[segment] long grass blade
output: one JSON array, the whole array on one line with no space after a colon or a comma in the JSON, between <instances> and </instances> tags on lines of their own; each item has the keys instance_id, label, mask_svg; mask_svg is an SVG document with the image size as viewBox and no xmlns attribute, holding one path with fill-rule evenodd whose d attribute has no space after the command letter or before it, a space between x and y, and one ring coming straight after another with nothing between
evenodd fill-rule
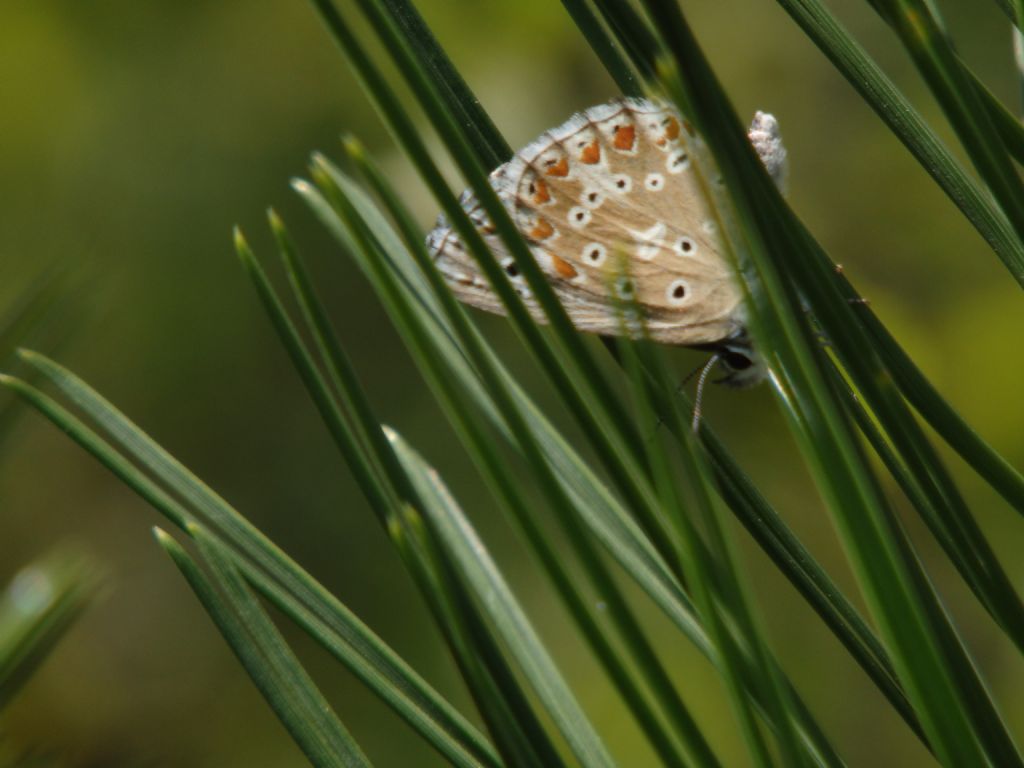
<instances>
[{"instance_id":1,"label":"long grass blade","mask_svg":"<svg viewBox=\"0 0 1024 768\"><path fill-rule=\"evenodd\" d=\"M283 611L294 618L444 756L460 767L501 765L490 743L359 619L213 491L86 384L65 369L35 353L22 352L23 356L111 437L117 446L175 493L176 499L132 464L119 451L46 395L16 379L0 375L0 384L7 386L73 439L174 524L184 531L197 515L240 553L236 564L255 585Z\"/></svg>"},{"instance_id":2,"label":"long grass blade","mask_svg":"<svg viewBox=\"0 0 1024 768\"><path fill-rule=\"evenodd\" d=\"M778 4L786 11L893 132L989 244L1019 283L1024 287L1024 247L1007 218L973 179L968 175L908 101L861 46L820 0L777 0Z\"/></svg>"},{"instance_id":3,"label":"long grass blade","mask_svg":"<svg viewBox=\"0 0 1024 768\"><path fill-rule=\"evenodd\" d=\"M526 766L541 765L561 768L566 764L499 646L496 639L445 558L417 510L408 507L390 519L389 533L433 614L444 636L494 741L509 766Z\"/></svg>"},{"instance_id":4,"label":"long grass blade","mask_svg":"<svg viewBox=\"0 0 1024 768\"><path fill-rule=\"evenodd\" d=\"M364 83L391 131L420 172L505 308L516 329L591 442L617 487L646 525L655 521L653 495L641 476L634 460L641 450L635 427L624 415L618 399L577 334L505 207L499 200L456 125L434 93L433 86L414 65L398 36L369 0L360 4L368 17L426 111L518 265L554 332L555 346L549 345L485 244L481 235L446 185L424 147L420 133L411 126L407 116L343 18L328 0L316 0L317 7ZM652 536L654 545L659 547L663 537Z\"/></svg>"},{"instance_id":5,"label":"long grass blade","mask_svg":"<svg viewBox=\"0 0 1024 768\"><path fill-rule=\"evenodd\" d=\"M157 541L172 559L261 693L310 762L318 768L369 768L371 764L332 710L330 706L263 610L227 554L214 539L197 525L192 525L189 529L214 577L214 583L210 582L175 540L158 528L155 532Z\"/></svg>"},{"instance_id":6,"label":"long grass blade","mask_svg":"<svg viewBox=\"0 0 1024 768\"><path fill-rule=\"evenodd\" d=\"M240 260L253 283L268 315L291 358L294 365L299 372L335 442L379 519L383 521L386 515L397 510L401 505L396 489L385 482L383 471L370 448L372 437L363 427L363 421L346 419L332 396L331 390L322 376L308 350L304 347L299 334L270 284L268 277L256 259L240 231L235 232L235 247ZM352 369L339 360L347 374ZM349 410L357 407L348 399ZM282 241L282 248L287 249L289 244Z\"/></svg>"},{"instance_id":7,"label":"long grass blade","mask_svg":"<svg viewBox=\"0 0 1024 768\"><path fill-rule=\"evenodd\" d=\"M502 415L535 474L554 514L598 592L610 608L606 611L621 630L656 692L678 720L678 725L694 742L690 747L707 764L714 764L709 750L650 648L646 645L626 602L610 578L588 538L569 512L573 505L557 476L550 468L541 446L494 362L453 297L447 292L424 250L422 240L407 218L402 229L409 248L416 251L421 267L434 283L434 296L446 303L445 310L477 371L482 374L484 387ZM645 695L606 638L584 597L572 583L525 500L494 476L501 471L495 458L481 468L491 478L514 522L539 558L567 608L621 694L633 703L630 709L669 765L680 763L675 748L646 701ZM339 199L353 240L365 240L355 245L358 260L397 317L409 343L417 347L427 343L431 348L416 355L425 365L448 358L442 347L429 344L430 335L412 330L419 325L410 313L412 307L400 308L401 293L374 244L365 239L370 230L358 227L351 199ZM472 419L464 425L456 412L462 399L453 392L440 393L445 409L455 421L459 432L467 435L471 452L477 452L488 437L475 433ZM427 375L433 380L460 380L441 369ZM384 180L362 157L363 169L380 184ZM361 149L353 144L349 147L354 157L361 157Z\"/></svg>"},{"instance_id":8,"label":"long grass blade","mask_svg":"<svg viewBox=\"0 0 1024 768\"><path fill-rule=\"evenodd\" d=\"M600 631L585 602L576 592L571 580L559 565L557 556L548 547L543 535L530 519L518 520L538 553L577 620L581 622L584 634L626 697L632 704L643 727L670 765L678 762L671 740L664 733L656 717L649 709L643 694ZM307 274L280 221L271 219L300 303L331 374L349 406L349 411L357 414L359 432L382 436L349 363L328 322ZM604 576L600 593L614 604L623 603L610 579ZM375 448L377 455L385 465L394 460L390 445ZM573 540L579 545L587 542L577 531L572 531ZM587 549L592 566L596 562L594 554ZM686 722L699 737L691 718ZM285 342L293 346L297 339L289 338ZM415 498L415 494L405 493L406 498ZM637 653L641 662L645 657L644 653ZM662 684L667 680L667 675L662 674ZM387 474L395 475L393 467Z\"/></svg>"},{"instance_id":9,"label":"long grass blade","mask_svg":"<svg viewBox=\"0 0 1024 768\"><path fill-rule=\"evenodd\" d=\"M346 460L355 455L358 464L352 468L361 473L371 468L376 480L384 489L385 502L375 504L378 518L405 557L406 564L420 584L464 678L500 752L511 765L543 763L557 765L557 755L539 723L535 719L511 674L501 666L500 656L485 651L493 641L482 631L468 638L464 623L453 620L450 600L437 587L438 579L427 575L431 568L409 546L408 537L396 537L395 520L401 520L406 503L420 504L386 440L381 448L384 437L351 365L337 340L315 295L307 273L281 221L272 215L271 222L292 286L334 388L332 393L250 250L238 237L239 253L255 281L264 305ZM495 658L495 663L481 666L478 656ZM343 402L340 407L333 402L336 395Z\"/></svg>"},{"instance_id":10,"label":"long grass blade","mask_svg":"<svg viewBox=\"0 0 1024 768\"><path fill-rule=\"evenodd\" d=\"M1019 242L1024 242L1024 188L982 98L965 66L956 55L941 21L936 15L934 6L921 0L874 0L882 16L895 30L937 99L979 174L986 183L1012 226Z\"/></svg>"},{"instance_id":11,"label":"long grass blade","mask_svg":"<svg viewBox=\"0 0 1024 768\"><path fill-rule=\"evenodd\" d=\"M545 452L591 531L627 572L631 574L673 622L705 652L710 652L706 637L693 617L690 605L678 582L640 529L594 472L591 464L581 459L506 373L520 403L527 412L533 427L541 437ZM407 295L404 300L409 307L418 308L417 325L428 331L433 342L444 347L446 361L478 408L500 432L505 423L471 368L454 345L454 332L440 319L441 312L422 276L386 223L372 207L367 204L359 208L368 228L385 241L383 245ZM348 253L358 253L345 228L332 207L315 188L303 182L296 182L295 187ZM338 173L331 177L345 187L345 193L357 206L360 201L359 193ZM501 369L500 361L493 361Z\"/></svg>"},{"instance_id":12,"label":"long grass blade","mask_svg":"<svg viewBox=\"0 0 1024 768\"><path fill-rule=\"evenodd\" d=\"M1024 164L1024 127L1019 120L971 71L967 70L974 84L976 92L987 110L989 117L1003 142L1006 149L1018 164ZM1018 62L1018 78L1023 76ZM1016 40L1019 33L1014 32Z\"/></svg>"},{"instance_id":13,"label":"long grass blade","mask_svg":"<svg viewBox=\"0 0 1024 768\"><path fill-rule=\"evenodd\" d=\"M392 437L397 453L425 502L424 511L446 552L505 642L506 649L517 661L524 674L583 765L614 765L611 757L579 705L510 589L475 532L435 473L394 433Z\"/></svg>"},{"instance_id":14,"label":"long grass blade","mask_svg":"<svg viewBox=\"0 0 1024 768\"><path fill-rule=\"evenodd\" d=\"M593 648L613 679L626 685L623 694L636 701L639 693L629 681L628 674L602 636L596 622L529 512L529 506L510 478L472 415L466 412L463 395L456 387L457 378L452 376L444 351L431 346L431 340L412 314L412 306L403 300L399 287L390 274L369 229L361 226L351 203L329 177L321 173L320 183L346 224L366 272L394 318L413 355L458 433L503 507L524 534ZM617 590L582 532L578 530L573 517L566 513L572 505L515 402L458 306L441 283L439 275L430 273L440 289L434 296L448 301L448 316L484 378L485 386L531 468L558 521L565 527L568 537L585 568L613 609L610 615L631 624L624 600L617 597ZM637 712L642 727L654 736L655 744L668 745L658 726L645 707ZM427 269L433 269L424 250L419 255ZM423 250L417 234L409 245ZM651 655L649 669L658 669ZM665 684L668 676L661 676L660 683ZM633 647L645 655L645 649Z\"/></svg>"},{"instance_id":15,"label":"long grass blade","mask_svg":"<svg viewBox=\"0 0 1024 768\"><path fill-rule=\"evenodd\" d=\"M766 670L755 664L751 670L745 663L737 639L727 626L726 611L743 607L732 605L726 588L732 563L722 557L715 563L708 556L716 543L710 535L711 547L704 547L693 517L707 524L712 502L703 476L699 476L692 453L682 462L684 479L690 492L687 496L692 503L685 509L675 469L669 463L669 451L662 435L650 444L648 454L664 509L673 524L673 529L686 555L683 561L689 585L709 634L722 660L721 670L749 752L756 766L768 766L772 762L769 747L756 719L754 703L747 690L768 690ZM656 414L647 390L648 382L644 379L635 343L624 341L620 345L632 383L639 418L651 422ZM785 709L773 695L768 700L773 722L783 724L778 732L784 736L779 742L784 763L796 766L805 764ZM748 636L743 639L751 646L759 642L757 637Z\"/></svg>"},{"instance_id":16,"label":"long grass blade","mask_svg":"<svg viewBox=\"0 0 1024 768\"><path fill-rule=\"evenodd\" d=\"M751 150L740 125L676 7L666 2L645 2L658 29L665 34L673 59L665 64L665 81L673 97L689 105L722 173L737 211L745 247L758 280L745 275L754 297L754 329L763 346L772 353L777 382L820 483L838 519L861 583L892 647L894 660L939 759L954 765L984 761L978 733L960 693L964 680L970 678L973 686L980 686L968 659L942 640L953 630L940 620L936 601L914 559L909 557L898 531L853 440L848 425L822 375L822 355L814 353L810 328L800 328L802 310L795 289L781 280L774 259L802 241L785 230L787 218L776 219L784 205ZM998 747L988 743L990 754Z\"/></svg>"},{"instance_id":17,"label":"long grass blade","mask_svg":"<svg viewBox=\"0 0 1024 768\"><path fill-rule=\"evenodd\" d=\"M414 54L422 69L437 86L446 106L465 131L480 160L487 166L494 167L510 159L513 151L436 39L411 0L376 0L379 6L386 11L408 47Z\"/></svg>"},{"instance_id":18,"label":"long grass blade","mask_svg":"<svg viewBox=\"0 0 1024 768\"><path fill-rule=\"evenodd\" d=\"M586 0L562 0L562 4L583 36L624 95L637 96L642 95L642 87L638 75L629 60L624 56L620 45L606 30L601 19L594 11Z\"/></svg>"},{"instance_id":19,"label":"long grass blade","mask_svg":"<svg viewBox=\"0 0 1024 768\"><path fill-rule=\"evenodd\" d=\"M678 590L678 585L664 571L664 566L644 551L649 547L610 497L603 493L603 486L586 463L579 460L522 395L517 392L517 398L527 408L533 429L539 431L545 451L573 496L586 524L624 567L692 640L707 653L712 653L706 637L692 619L688 600ZM437 327L433 337L441 344L450 343L451 333L441 318L436 299L424 284L424 276L414 269L400 243L394 241L388 227L369 204L361 200L360 191L336 170L331 176L366 219L368 229L380 236L393 268L409 291L406 301L412 307L423 306L418 322L427 328ZM329 206L313 189L299 182L296 187L348 251L354 247ZM495 412L487 394L474 386L471 372L459 368L459 355L449 353L444 356L458 370L468 393L477 401L481 411L500 429L503 421ZM817 588L809 584L808 589L822 588L828 600L834 600L828 581L819 575ZM796 550L793 556L801 560L810 558L804 551ZM828 749L821 744L820 752L825 753ZM884 671L877 670L875 674L884 675ZM762 504L759 513L767 507Z\"/></svg>"},{"instance_id":20,"label":"long grass blade","mask_svg":"<svg viewBox=\"0 0 1024 768\"><path fill-rule=\"evenodd\" d=\"M839 281L843 300L857 302L857 313L869 335L873 347L881 357L899 387L901 392L933 429L987 482L1019 513L1024 515L1024 477L984 440L955 410L939 393L896 341L874 313L862 303L860 297L845 279Z\"/></svg>"},{"instance_id":21,"label":"long grass blade","mask_svg":"<svg viewBox=\"0 0 1024 768\"><path fill-rule=\"evenodd\" d=\"M732 478L731 485L740 489L739 497L745 501L737 507L737 514L799 589L810 598L846 645L859 651L857 655L869 673L881 686L913 728L917 728L913 715L893 679L884 651L838 589L788 530L777 515L758 494L705 426L701 433L711 440L710 450L719 472ZM361 201L358 190L339 173L335 171L333 178L366 219L368 228L383 237L388 231L386 223L377 219L371 206ZM416 285L419 275L406 269L402 249L386 235L385 248L391 263L409 284ZM397 221L402 218L401 208L387 189L378 184L373 185ZM570 467L562 466L558 476L571 478L587 470L583 464ZM420 244L406 221L404 238L408 247L412 250ZM307 197L314 208L324 214L324 209L306 190ZM432 313L421 318L424 323L436 322L437 310L432 309ZM663 422L672 424L667 417L668 407L664 401L660 406ZM534 418L534 429L550 432L550 427ZM423 300L425 286L413 290L413 297ZM589 490L599 486L591 479L582 486ZM583 506L589 510L596 505L592 498ZM500 370L500 380L510 380L508 373ZM548 457L558 466L558 453L553 458L549 450ZM845 630L854 627L854 636ZM436 302L425 301L431 308Z\"/></svg>"},{"instance_id":22,"label":"long grass blade","mask_svg":"<svg viewBox=\"0 0 1024 768\"><path fill-rule=\"evenodd\" d=\"M1004 261L1018 281L1024 282L1024 251L1002 213L960 167L908 102L824 5L816 0L777 0L873 108L946 192ZM1024 513L1024 478L978 436L940 396L882 325L844 277L834 276L844 301L858 308L856 314L873 338L872 344L878 351L900 389L929 423L986 481L990 483L1019 511Z\"/></svg>"}]
</instances>

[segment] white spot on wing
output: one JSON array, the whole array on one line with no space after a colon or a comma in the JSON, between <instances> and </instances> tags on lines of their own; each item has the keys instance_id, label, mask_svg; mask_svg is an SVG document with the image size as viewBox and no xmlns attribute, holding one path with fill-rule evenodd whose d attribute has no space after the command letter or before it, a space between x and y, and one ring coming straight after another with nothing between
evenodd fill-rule
<instances>
[{"instance_id":1,"label":"white spot on wing","mask_svg":"<svg viewBox=\"0 0 1024 768\"><path fill-rule=\"evenodd\" d=\"M624 194L630 192L632 188L632 179L626 174L616 174L610 180L609 187L612 191L618 194Z\"/></svg>"},{"instance_id":2,"label":"white spot on wing","mask_svg":"<svg viewBox=\"0 0 1024 768\"><path fill-rule=\"evenodd\" d=\"M513 282L522 282L523 278L519 271L518 267L513 257L507 257L501 260L500 264L507 275Z\"/></svg>"},{"instance_id":3,"label":"white spot on wing","mask_svg":"<svg viewBox=\"0 0 1024 768\"><path fill-rule=\"evenodd\" d=\"M669 156L666 162L666 168L670 173L677 174L686 170L689 166L690 161L688 153L683 149L677 149Z\"/></svg>"},{"instance_id":4,"label":"white spot on wing","mask_svg":"<svg viewBox=\"0 0 1024 768\"><path fill-rule=\"evenodd\" d=\"M686 303L690 294L689 284L684 279L676 279L670 283L666 289L666 298L669 304L673 306L680 306Z\"/></svg>"},{"instance_id":5,"label":"white spot on wing","mask_svg":"<svg viewBox=\"0 0 1024 768\"><path fill-rule=\"evenodd\" d=\"M589 243L583 247L582 255L584 263L596 267L604 263L607 257L607 251L604 245L600 243Z\"/></svg>"},{"instance_id":6,"label":"white spot on wing","mask_svg":"<svg viewBox=\"0 0 1024 768\"><path fill-rule=\"evenodd\" d=\"M636 256L640 259L647 261L652 260L662 248L662 239L666 231L666 225L662 222L657 222L651 227L645 230L638 230L626 229L633 238L637 245L636 252Z\"/></svg>"},{"instance_id":7,"label":"white spot on wing","mask_svg":"<svg viewBox=\"0 0 1024 768\"><path fill-rule=\"evenodd\" d=\"M591 188L586 190L585 190L581 197L580 202L586 207L592 209L598 209L603 203L605 198L603 193L596 189Z\"/></svg>"},{"instance_id":8,"label":"white spot on wing","mask_svg":"<svg viewBox=\"0 0 1024 768\"><path fill-rule=\"evenodd\" d=\"M591 219L591 215L590 211L583 207L575 206L568 212L567 220L571 227L578 229L584 229Z\"/></svg>"},{"instance_id":9,"label":"white spot on wing","mask_svg":"<svg viewBox=\"0 0 1024 768\"><path fill-rule=\"evenodd\" d=\"M696 254L698 249L697 243L693 238L686 236L682 236L675 245L676 252L684 256L692 256Z\"/></svg>"}]
</instances>

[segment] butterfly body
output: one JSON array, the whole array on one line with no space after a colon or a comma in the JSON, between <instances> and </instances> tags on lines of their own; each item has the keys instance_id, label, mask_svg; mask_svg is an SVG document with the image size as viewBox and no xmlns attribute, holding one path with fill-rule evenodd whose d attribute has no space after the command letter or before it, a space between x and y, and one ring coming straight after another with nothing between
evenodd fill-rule
<instances>
[{"instance_id":1,"label":"butterfly body","mask_svg":"<svg viewBox=\"0 0 1024 768\"><path fill-rule=\"evenodd\" d=\"M629 99L592 108L538 138L491 174L490 180L578 331L609 335L621 332L620 300L634 301L643 311L647 335L656 342L710 349L720 352L728 383L743 386L763 379L763 369L747 338L743 294L722 251L716 218L696 175L692 157L699 141L674 110L646 100ZM456 233L442 217L426 240L438 267L458 299L486 311L504 313L504 308ZM544 317L519 269L471 192L460 200L531 313L540 321ZM768 131L767 143L781 152L776 131ZM624 273L621 258L629 260Z\"/></svg>"}]
</instances>

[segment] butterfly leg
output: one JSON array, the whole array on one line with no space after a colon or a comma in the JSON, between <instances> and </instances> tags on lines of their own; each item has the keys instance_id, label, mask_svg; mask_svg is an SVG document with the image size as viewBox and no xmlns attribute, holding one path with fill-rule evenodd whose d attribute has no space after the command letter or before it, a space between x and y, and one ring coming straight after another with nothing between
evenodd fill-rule
<instances>
[{"instance_id":1,"label":"butterfly leg","mask_svg":"<svg viewBox=\"0 0 1024 768\"><path fill-rule=\"evenodd\" d=\"M781 192L785 193L786 189L788 173L788 154L783 144L777 119L770 113L756 112L747 135L769 174Z\"/></svg>"}]
</instances>

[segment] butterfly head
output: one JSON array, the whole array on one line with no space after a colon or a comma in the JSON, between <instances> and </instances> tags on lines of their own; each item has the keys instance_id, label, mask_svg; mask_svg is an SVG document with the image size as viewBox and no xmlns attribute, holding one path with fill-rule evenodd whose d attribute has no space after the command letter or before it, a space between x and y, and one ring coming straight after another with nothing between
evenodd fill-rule
<instances>
[{"instance_id":1,"label":"butterfly head","mask_svg":"<svg viewBox=\"0 0 1024 768\"><path fill-rule=\"evenodd\" d=\"M716 346L720 366L726 371L726 375L715 382L734 388L745 388L757 385L767 377L767 368L762 357L754 349L749 339L745 336L724 342Z\"/></svg>"}]
</instances>

